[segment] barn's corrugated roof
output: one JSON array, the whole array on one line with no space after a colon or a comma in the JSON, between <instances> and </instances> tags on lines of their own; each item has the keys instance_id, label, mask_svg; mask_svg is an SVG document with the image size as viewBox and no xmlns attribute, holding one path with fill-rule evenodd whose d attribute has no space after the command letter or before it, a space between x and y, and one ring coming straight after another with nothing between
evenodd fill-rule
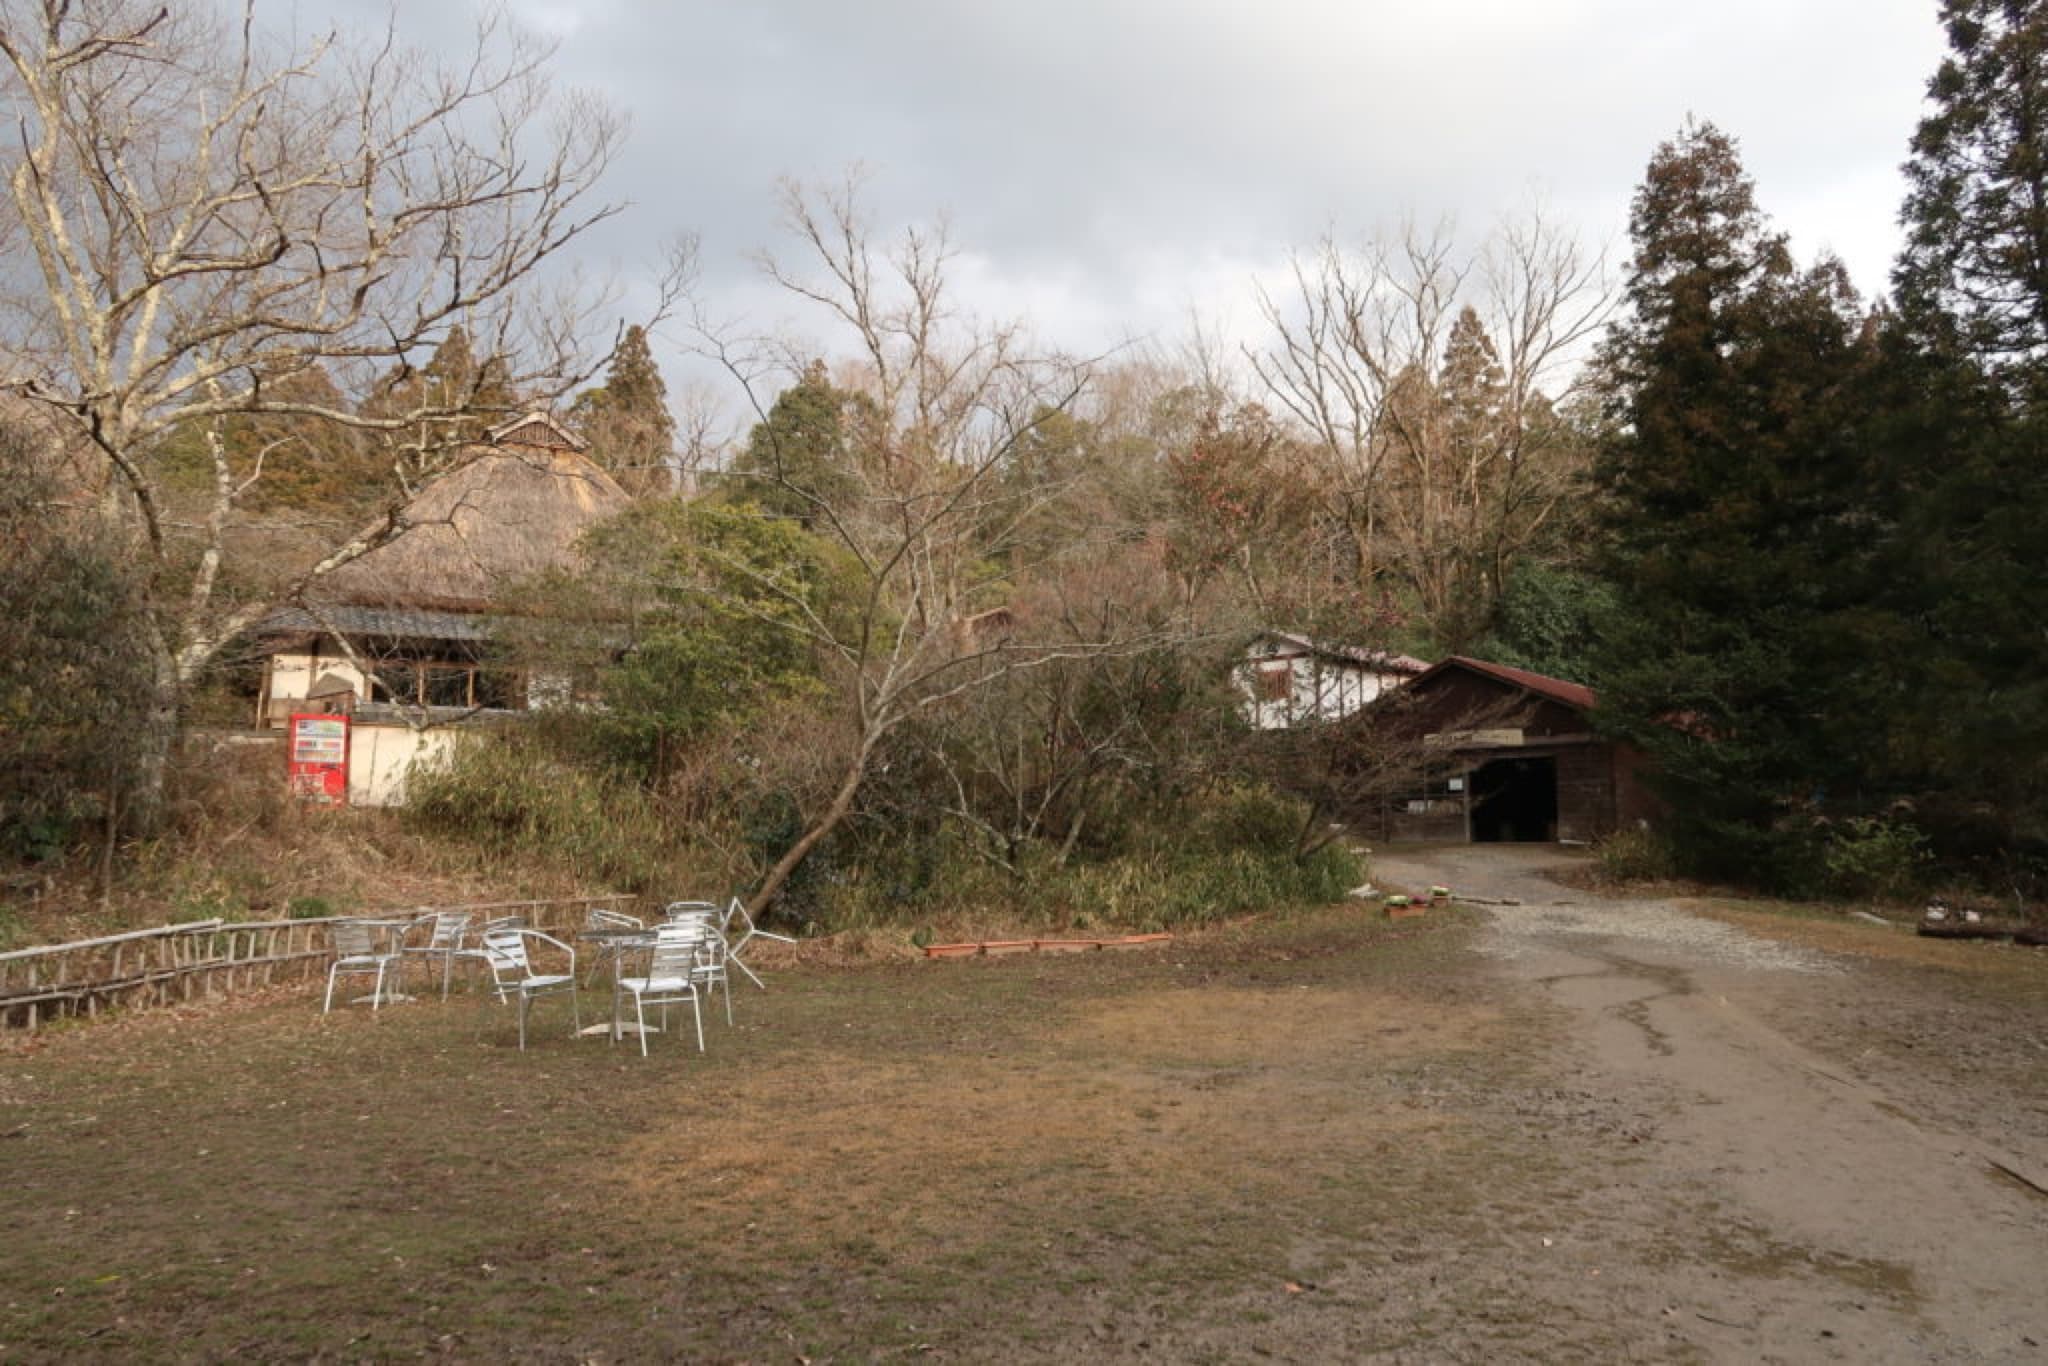
<instances>
[{"instance_id":1,"label":"barn's corrugated roof","mask_svg":"<svg viewBox=\"0 0 2048 1366\"><path fill-rule=\"evenodd\" d=\"M1511 685L1578 710L1591 711L1597 704L1597 697L1593 690L1584 685L1517 668L1463 656L1451 656L1441 661L1411 682L1410 687L1415 688L1446 671L1461 668Z\"/></svg>"}]
</instances>

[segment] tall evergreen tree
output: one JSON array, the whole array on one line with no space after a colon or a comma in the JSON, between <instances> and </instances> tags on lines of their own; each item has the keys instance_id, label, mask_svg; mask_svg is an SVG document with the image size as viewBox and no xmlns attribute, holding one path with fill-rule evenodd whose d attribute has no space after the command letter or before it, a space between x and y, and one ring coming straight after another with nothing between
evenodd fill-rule
<instances>
[{"instance_id":1,"label":"tall evergreen tree","mask_svg":"<svg viewBox=\"0 0 2048 1366\"><path fill-rule=\"evenodd\" d=\"M1872 683L1855 618L1867 591L1860 406L1875 353L1843 270L1829 261L1802 273L1760 210L1734 141L1710 125L1693 125L1657 150L1631 208L1633 257L1624 317L1601 354L1613 434L1595 469L1606 503L1606 570L1620 601L1600 662L1606 722L1655 758L1682 856L1696 872L1783 885L1806 881L1816 868L1815 822L1825 813L1871 799L1861 786L1867 750L1853 697Z\"/></svg>"},{"instance_id":2,"label":"tall evergreen tree","mask_svg":"<svg viewBox=\"0 0 2048 1366\"><path fill-rule=\"evenodd\" d=\"M249 485L237 504L251 513L303 516L356 525L390 496L390 458L384 444L365 432L343 426L310 422L293 414L231 414L176 430L163 449L167 469L175 470L174 484L181 489L207 488L214 476L207 450L209 439L223 442L233 476ZM349 402L322 367L313 366L264 378L263 389L276 397L346 411Z\"/></svg>"},{"instance_id":3,"label":"tall evergreen tree","mask_svg":"<svg viewBox=\"0 0 2048 1366\"><path fill-rule=\"evenodd\" d=\"M509 363L499 355L478 356L467 329L458 325L448 329L423 368L403 367L385 378L362 406L372 416L411 412L421 413L416 430L385 433L384 444L402 463L414 452L457 441L474 441L516 412L521 399L508 381Z\"/></svg>"},{"instance_id":4,"label":"tall evergreen tree","mask_svg":"<svg viewBox=\"0 0 2048 1366\"><path fill-rule=\"evenodd\" d=\"M1951 51L1928 85L1932 108L1914 135L1902 221L1908 238L1894 275L1901 311L1890 446L1892 484L1901 491L1899 554L1892 588L1927 685L1916 691L1902 761L1942 853L1997 863L1999 872L2048 883L2048 640L2040 629L2040 599L2048 587L2048 402L2048 4L2040 0L1945 0L1942 11Z\"/></svg>"},{"instance_id":5,"label":"tall evergreen tree","mask_svg":"<svg viewBox=\"0 0 2048 1366\"><path fill-rule=\"evenodd\" d=\"M734 465L734 493L777 514L795 519L809 529L830 515L847 516L859 484L858 474L866 457L863 442L870 439L877 419L872 407L860 396L833 386L822 362L813 362L798 381L778 395L763 421L755 425Z\"/></svg>"},{"instance_id":6,"label":"tall evergreen tree","mask_svg":"<svg viewBox=\"0 0 2048 1366\"><path fill-rule=\"evenodd\" d=\"M656 492L673 488L676 425L668 407L666 385L649 348L644 329L637 325L627 328L611 358L604 383L577 396L570 420L590 446L591 455L634 492Z\"/></svg>"},{"instance_id":7,"label":"tall evergreen tree","mask_svg":"<svg viewBox=\"0 0 2048 1366\"><path fill-rule=\"evenodd\" d=\"M1910 188L1901 214L1908 239L1894 275L1898 298L1908 320L2003 374L2037 387L2048 364L2048 5L2039 0L1944 0L1941 13L1952 51L1928 85L1933 109L1915 132L1905 171Z\"/></svg>"},{"instance_id":8,"label":"tall evergreen tree","mask_svg":"<svg viewBox=\"0 0 2048 1366\"><path fill-rule=\"evenodd\" d=\"M104 524L68 503L39 443L48 437L9 422L0 424L0 582L8 585L7 610L0 613L0 862L54 855L92 826L111 836L136 767L135 731L146 715L151 684L146 653L142 582L122 561L119 541Z\"/></svg>"}]
</instances>

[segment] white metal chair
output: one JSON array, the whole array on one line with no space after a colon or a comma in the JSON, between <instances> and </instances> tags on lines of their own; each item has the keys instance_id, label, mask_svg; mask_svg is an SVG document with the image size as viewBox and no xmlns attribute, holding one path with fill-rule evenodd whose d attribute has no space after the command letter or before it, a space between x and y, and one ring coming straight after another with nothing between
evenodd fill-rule
<instances>
[{"instance_id":1,"label":"white metal chair","mask_svg":"<svg viewBox=\"0 0 2048 1366\"><path fill-rule=\"evenodd\" d=\"M643 977L620 976L615 982L611 1039L616 1043L622 1031L622 1010L625 996L633 997L641 1053L647 1055L646 1007L651 1004L661 1006L661 1027L667 1028L667 1006L687 1000L691 1005L700 1052L705 1050L696 966L705 946L714 940L715 930L709 921L686 919L658 926L647 974Z\"/></svg>"},{"instance_id":2,"label":"white metal chair","mask_svg":"<svg viewBox=\"0 0 2048 1366\"><path fill-rule=\"evenodd\" d=\"M674 920L692 917L704 917L717 918L718 908L715 903L704 901L685 900L668 903L664 908L663 915L666 920Z\"/></svg>"},{"instance_id":3,"label":"white metal chair","mask_svg":"<svg viewBox=\"0 0 2048 1366\"><path fill-rule=\"evenodd\" d=\"M643 920L629 914L604 908L593 907L586 910L584 931L639 931L645 928ZM622 954L637 946L630 940L614 940L609 942L599 941L593 945L591 978L585 981L593 980L597 970L604 962L612 962L616 971L616 964Z\"/></svg>"},{"instance_id":4,"label":"white metal chair","mask_svg":"<svg viewBox=\"0 0 2048 1366\"><path fill-rule=\"evenodd\" d=\"M698 901L671 902L665 909L668 925L684 924L702 927L705 939L692 969L692 980L706 993L713 991L722 993L728 1025L733 1024L733 1018L728 965L730 954L724 939L720 912L714 903Z\"/></svg>"},{"instance_id":5,"label":"white metal chair","mask_svg":"<svg viewBox=\"0 0 2048 1366\"><path fill-rule=\"evenodd\" d=\"M741 899L736 896L730 900L719 921L719 932L725 946L725 955L730 964L738 969L760 989L765 990L765 984L742 959L743 951L755 939L790 944L797 942L793 937L758 929ZM731 930L736 921L744 927L736 941Z\"/></svg>"},{"instance_id":6,"label":"white metal chair","mask_svg":"<svg viewBox=\"0 0 2048 1366\"><path fill-rule=\"evenodd\" d=\"M481 953L492 974L492 992L499 1001L516 1001L518 1006L520 1050L525 1051L528 1009L533 999L566 991L570 997L574 1027L580 1030L580 1012L576 998L575 948L539 931L521 926L488 931L483 938ZM567 956L566 973L540 973L535 970L528 951L529 940L544 944Z\"/></svg>"},{"instance_id":7,"label":"white metal chair","mask_svg":"<svg viewBox=\"0 0 2048 1366\"><path fill-rule=\"evenodd\" d=\"M373 1013L380 1007L385 995L385 979L388 970L395 977L399 976L396 965L400 962L400 952L380 945L376 925L361 921L335 921L330 928L336 956L330 966L322 1014L330 1011L338 978L353 976L367 976L373 978L371 1001Z\"/></svg>"},{"instance_id":8,"label":"white metal chair","mask_svg":"<svg viewBox=\"0 0 2048 1366\"><path fill-rule=\"evenodd\" d=\"M471 925L471 914L461 911L434 911L416 918L415 925L427 928L427 938L424 943L403 945L402 952L406 957L422 959L430 966L433 960L440 960L443 966L442 999L447 1000L452 982L453 963L459 958L477 956L476 951L466 949L465 944Z\"/></svg>"},{"instance_id":9,"label":"white metal chair","mask_svg":"<svg viewBox=\"0 0 2048 1366\"><path fill-rule=\"evenodd\" d=\"M733 1025L733 1011L728 966L731 956L724 940L716 925L707 922L707 933L692 969L693 981L705 992L715 992L722 998L728 1026Z\"/></svg>"}]
</instances>

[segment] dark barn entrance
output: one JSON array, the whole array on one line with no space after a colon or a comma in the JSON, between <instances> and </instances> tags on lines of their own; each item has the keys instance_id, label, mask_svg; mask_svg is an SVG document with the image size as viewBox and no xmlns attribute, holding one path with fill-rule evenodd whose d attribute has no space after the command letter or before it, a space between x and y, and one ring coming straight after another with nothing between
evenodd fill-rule
<instances>
[{"instance_id":1,"label":"dark barn entrance","mask_svg":"<svg viewBox=\"0 0 2048 1366\"><path fill-rule=\"evenodd\" d=\"M1484 764L1471 774L1471 839L1475 842L1548 842L1557 839L1558 809L1557 765L1554 757L1501 758Z\"/></svg>"}]
</instances>

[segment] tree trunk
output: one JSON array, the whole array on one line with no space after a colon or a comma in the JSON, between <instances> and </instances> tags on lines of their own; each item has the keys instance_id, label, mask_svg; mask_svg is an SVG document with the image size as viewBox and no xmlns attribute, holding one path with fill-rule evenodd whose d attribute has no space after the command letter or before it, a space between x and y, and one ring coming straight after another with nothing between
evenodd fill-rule
<instances>
[{"instance_id":1,"label":"tree trunk","mask_svg":"<svg viewBox=\"0 0 2048 1366\"><path fill-rule=\"evenodd\" d=\"M177 739L183 689L179 681L176 660L161 651L155 663L156 681L139 731L134 735L133 777L126 801L128 830L137 835L150 835L161 825L165 807L165 792L170 758Z\"/></svg>"},{"instance_id":2,"label":"tree trunk","mask_svg":"<svg viewBox=\"0 0 2048 1366\"><path fill-rule=\"evenodd\" d=\"M830 804L802 835L773 865L758 888L746 901L745 908L750 917L760 918L796 870L820 842L836 829L850 811L866 771L877 736L863 742L849 763L848 770Z\"/></svg>"}]
</instances>

